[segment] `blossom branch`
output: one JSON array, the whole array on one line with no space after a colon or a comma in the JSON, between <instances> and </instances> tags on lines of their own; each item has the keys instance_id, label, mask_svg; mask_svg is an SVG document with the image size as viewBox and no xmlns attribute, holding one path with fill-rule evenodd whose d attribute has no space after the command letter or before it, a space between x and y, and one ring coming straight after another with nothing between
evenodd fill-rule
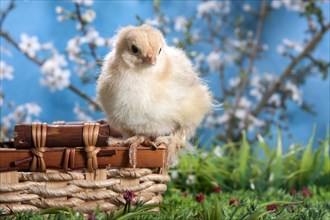
<instances>
[{"instance_id":1,"label":"blossom branch","mask_svg":"<svg viewBox=\"0 0 330 220\"><path fill-rule=\"evenodd\" d=\"M239 103L244 93L249 80L250 75L252 72L255 58L256 58L257 53L262 32L263 28L263 21L264 21L267 9L267 3L266 1L262 1L260 10L258 23L256 35L251 52L249 60L249 65L247 71L242 70L243 73L240 81L238 94L236 96L233 108L230 114L229 126L227 132L229 138L234 125L233 121L235 114L236 111L239 105Z\"/></svg>"},{"instance_id":2,"label":"blossom branch","mask_svg":"<svg viewBox=\"0 0 330 220\"><path fill-rule=\"evenodd\" d=\"M21 50L17 42L6 32L0 29L0 36L1 36L5 39L13 46L23 54L31 61L40 66L42 66L44 62L45 61L38 60L38 58L37 57L33 57L28 54L28 53Z\"/></svg>"},{"instance_id":3,"label":"blossom branch","mask_svg":"<svg viewBox=\"0 0 330 220\"><path fill-rule=\"evenodd\" d=\"M263 109L269 99L283 82L284 82L286 78L292 74L292 71L299 62L304 58L308 56L308 55L315 47L321 40L322 38L325 34L330 28L330 23L329 23L323 27L318 33L316 33L312 39L301 53L301 54L294 58L292 61L280 76L278 79L266 93L262 98L258 105L252 113L256 117Z\"/></svg>"},{"instance_id":4,"label":"blossom branch","mask_svg":"<svg viewBox=\"0 0 330 220\"><path fill-rule=\"evenodd\" d=\"M45 62L40 60L36 57L33 57L31 56L27 53L21 50L18 44L8 33L3 31L4 30L0 30L0 36L1 36L5 39L13 46L23 54L30 60L36 64L41 67L44 63ZM85 93L81 91L76 87L71 84L69 84L68 88L73 92L82 98L86 100L91 104L97 109L100 109L99 105L91 98Z\"/></svg>"},{"instance_id":5,"label":"blossom branch","mask_svg":"<svg viewBox=\"0 0 330 220\"><path fill-rule=\"evenodd\" d=\"M87 33L87 31L85 27L86 26L86 22L83 18L81 14L81 6L77 3L75 3L75 6L77 17L78 20L81 25L81 30L85 36ZM96 63L96 64L100 65L100 59L97 55L95 50L95 46L92 42L88 43L88 46L90 50L90 53L94 59Z\"/></svg>"}]
</instances>

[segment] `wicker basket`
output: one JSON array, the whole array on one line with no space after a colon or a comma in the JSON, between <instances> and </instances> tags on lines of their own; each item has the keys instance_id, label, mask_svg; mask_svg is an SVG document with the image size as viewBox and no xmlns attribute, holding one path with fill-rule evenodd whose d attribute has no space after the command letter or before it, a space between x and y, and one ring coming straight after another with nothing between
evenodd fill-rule
<instances>
[{"instance_id":1,"label":"wicker basket","mask_svg":"<svg viewBox=\"0 0 330 220\"><path fill-rule=\"evenodd\" d=\"M160 204L162 200L162 194L167 190L166 183L171 180L165 169L166 153L166 146L161 146L157 149L152 149L143 145L131 150L128 146L96 146L100 135L100 125L96 123L90 123L82 125L82 137L85 147L69 147L47 148L47 129L50 130L46 123L33 123L31 128L33 144L29 149L19 149L12 143L3 143L0 149L0 209L4 215L16 211L31 210L35 211L55 207L69 207L84 213L90 213L98 206L103 211L118 210L127 203L127 194L133 196L132 204L138 202L144 204ZM15 132L15 137L20 136Z\"/></svg>"}]
</instances>

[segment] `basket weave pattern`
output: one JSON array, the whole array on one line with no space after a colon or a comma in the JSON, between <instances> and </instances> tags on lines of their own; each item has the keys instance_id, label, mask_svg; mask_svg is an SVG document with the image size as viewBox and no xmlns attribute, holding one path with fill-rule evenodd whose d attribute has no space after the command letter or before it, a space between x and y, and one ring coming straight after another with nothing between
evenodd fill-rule
<instances>
[{"instance_id":1,"label":"basket weave pattern","mask_svg":"<svg viewBox=\"0 0 330 220\"><path fill-rule=\"evenodd\" d=\"M116 210L123 206L126 202L123 196L126 191L133 192L135 196L133 202L140 202L144 204L160 204L162 201L162 195L167 189L166 184L171 178L166 174L160 174L161 170L123 168L110 170L100 169L93 174L87 173L70 172L66 173L56 172L39 173L27 172L16 172L17 182L8 184L2 183L0 186L0 208L5 213L9 213L13 211L34 210L32 211L54 207L69 207L84 213L91 212L98 206L102 211ZM12 177L14 172L10 172ZM91 177L96 179L89 180Z\"/></svg>"}]
</instances>

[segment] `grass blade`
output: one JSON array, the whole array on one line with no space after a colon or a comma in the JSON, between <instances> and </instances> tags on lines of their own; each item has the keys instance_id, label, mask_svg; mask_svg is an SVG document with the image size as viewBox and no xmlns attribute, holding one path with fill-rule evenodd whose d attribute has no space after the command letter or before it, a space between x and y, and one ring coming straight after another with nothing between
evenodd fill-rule
<instances>
[{"instance_id":1,"label":"grass blade","mask_svg":"<svg viewBox=\"0 0 330 220\"><path fill-rule=\"evenodd\" d=\"M327 134L326 138L323 143L322 145L324 146L324 154L323 158L324 162L323 170L324 174L326 174L330 173L330 166L329 149L329 143L330 139L329 134L329 126L327 129Z\"/></svg>"},{"instance_id":2,"label":"grass blade","mask_svg":"<svg viewBox=\"0 0 330 220\"><path fill-rule=\"evenodd\" d=\"M277 131L278 131L277 145L276 152L274 160L274 164L271 169L271 175L273 175L273 180L274 186L279 187L281 183L282 175L282 135L280 130L278 127Z\"/></svg>"},{"instance_id":3,"label":"grass blade","mask_svg":"<svg viewBox=\"0 0 330 220\"><path fill-rule=\"evenodd\" d=\"M301 183L306 182L304 183L308 182L308 177L312 168L313 162L312 148L315 135L315 126L314 126L312 135L307 146L305 151L304 152L302 157L300 166L300 170L306 170L306 172L301 172L299 178L299 182Z\"/></svg>"},{"instance_id":4,"label":"grass blade","mask_svg":"<svg viewBox=\"0 0 330 220\"><path fill-rule=\"evenodd\" d=\"M243 188L247 186L248 168L248 161L250 148L249 144L247 140L246 133L244 130L242 133L243 139L242 137L242 142L241 146L239 160L240 158L239 165L239 174L240 178L239 179L241 187Z\"/></svg>"}]
</instances>

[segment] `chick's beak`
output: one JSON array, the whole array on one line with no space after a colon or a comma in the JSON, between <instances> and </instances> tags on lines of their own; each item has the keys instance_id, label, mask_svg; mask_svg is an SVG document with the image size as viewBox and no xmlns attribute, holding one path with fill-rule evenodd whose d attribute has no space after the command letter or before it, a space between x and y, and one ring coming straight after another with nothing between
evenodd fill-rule
<instances>
[{"instance_id":1,"label":"chick's beak","mask_svg":"<svg viewBox=\"0 0 330 220\"><path fill-rule=\"evenodd\" d=\"M145 62L150 64L155 65L156 63L156 57L155 57L151 55L147 55L145 58Z\"/></svg>"}]
</instances>

